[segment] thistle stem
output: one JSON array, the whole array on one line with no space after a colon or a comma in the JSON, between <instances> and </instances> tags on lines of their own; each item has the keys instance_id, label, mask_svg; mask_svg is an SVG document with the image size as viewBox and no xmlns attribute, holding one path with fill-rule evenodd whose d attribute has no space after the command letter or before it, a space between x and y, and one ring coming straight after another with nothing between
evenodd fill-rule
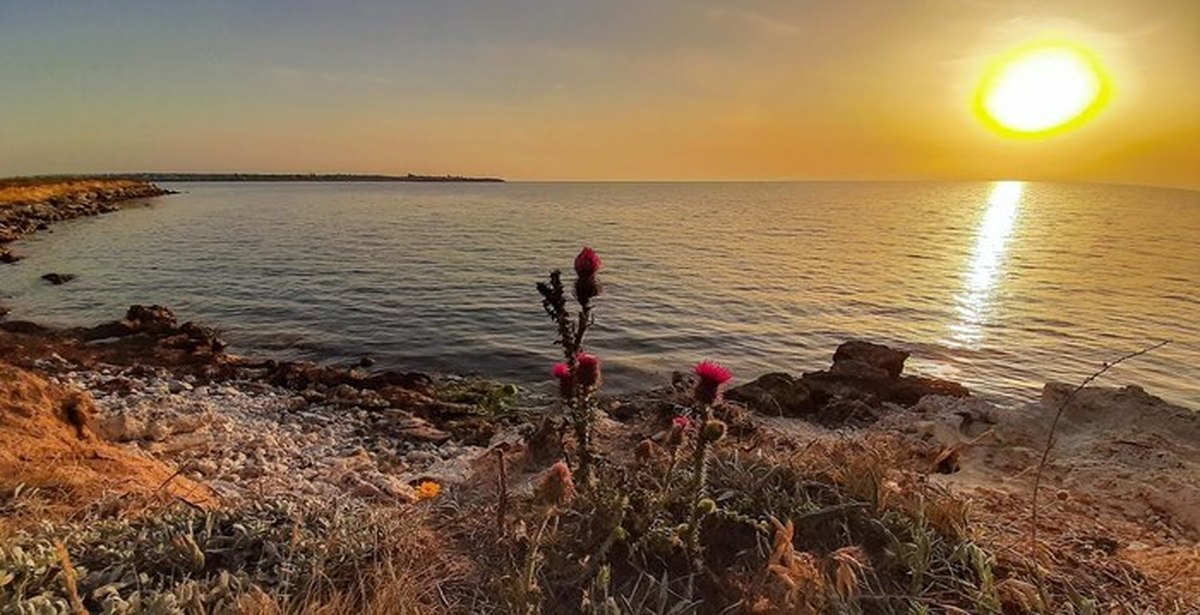
<instances>
[{"instance_id":1,"label":"thistle stem","mask_svg":"<svg viewBox=\"0 0 1200 615\"><path fill-rule=\"evenodd\" d=\"M694 557L698 568L700 560L700 524L702 520L700 508L700 502L705 498L707 490L707 475L708 469L709 443L703 432L705 427L712 418L712 408L710 404L705 404L702 409L702 419L700 432L697 437L694 451L693 464L692 491L692 506L689 514L687 547Z\"/></svg>"}]
</instances>

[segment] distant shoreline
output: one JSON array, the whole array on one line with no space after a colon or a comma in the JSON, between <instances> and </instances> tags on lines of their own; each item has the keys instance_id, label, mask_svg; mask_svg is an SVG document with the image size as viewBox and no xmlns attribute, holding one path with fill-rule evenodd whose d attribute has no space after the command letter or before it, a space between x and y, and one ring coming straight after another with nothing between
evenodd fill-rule
<instances>
[{"instance_id":1,"label":"distant shoreline","mask_svg":"<svg viewBox=\"0 0 1200 615\"><path fill-rule=\"evenodd\" d=\"M80 180L121 180L157 183L158 182L408 182L431 183L502 183L507 180L495 177L477 177L453 175L420 175L416 174L396 175L366 174L316 174L230 173L131 173L119 174L35 176L20 178L0 179L0 184L29 182L40 183L49 180L57 181Z\"/></svg>"}]
</instances>

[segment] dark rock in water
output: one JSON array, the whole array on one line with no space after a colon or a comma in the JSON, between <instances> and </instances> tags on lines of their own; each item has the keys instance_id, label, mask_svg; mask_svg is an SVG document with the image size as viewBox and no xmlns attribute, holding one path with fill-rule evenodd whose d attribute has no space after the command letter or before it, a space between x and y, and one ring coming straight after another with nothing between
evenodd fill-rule
<instances>
[{"instance_id":1,"label":"dark rock in water","mask_svg":"<svg viewBox=\"0 0 1200 615\"><path fill-rule=\"evenodd\" d=\"M2 306L0 306L0 319L3 319L9 313L8 309Z\"/></svg>"},{"instance_id":2,"label":"dark rock in water","mask_svg":"<svg viewBox=\"0 0 1200 615\"><path fill-rule=\"evenodd\" d=\"M178 329L178 322L176 317L170 309L163 306L154 305L148 306L132 305L126 313L125 320L132 324L137 331L148 333L167 333Z\"/></svg>"},{"instance_id":3,"label":"dark rock in water","mask_svg":"<svg viewBox=\"0 0 1200 615\"><path fill-rule=\"evenodd\" d=\"M884 395L884 400L906 406L913 406L922 398L928 395L936 395L956 397L968 397L970 393L966 386L947 380L929 377L915 376L904 376L895 381L891 382Z\"/></svg>"},{"instance_id":4,"label":"dark rock in water","mask_svg":"<svg viewBox=\"0 0 1200 615\"><path fill-rule=\"evenodd\" d=\"M839 363L846 363L854 366L855 371L870 367L885 371L886 376L897 379L902 373L905 361L909 357L909 353L893 349L884 345L858 340L852 340L839 345L833 356L834 367Z\"/></svg>"},{"instance_id":5,"label":"dark rock in water","mask_svg":"<svg viewBox=\"0 0 1200 615\"><path fill-rule=\"evenodd\" d=\"M419 372L406 372L387 371L370 376L365 382L365 386L372 388L381 388L389 386L394 386L414 390L427 390L433 386L433 378L426 374Z\"/></svg>"},{"instance_id":6,"label":"dark rock in water","mask_svg":"<svg viewBox=\"0 0 1200 615\"><path fill-rule=\"evenodd\" d=\"M769 373L749 383L729 390L725 394L726 399L743 403L752 410L772 415L794 417L805 416L815 410L816 406L811 392L804 382L785 373Z\"/></svg>"},{"instance_id":7,"label":"dark rock in water","mask_svg":"<svg viewBox=\"0 0 1200 615\"><path fill-rule=\"evenodd\" d=\"M73 274L48 273L41 276L42 279L54 285L63 285L77 277Z\"/></svg>"},{"instance_id":8,"label":"dark rock in water","mask_svg":"<svg viewBox=\"0 0 1200 615\"><path fill-rule=\"evenodd\" d=\"M222 352L227 346L226 342L220 338L216 330L207 326L192 322L186 322L175 331L171 331L167 338L162 341L163 346L186 349L192 352L205 351L216 353Z\"/></svg>"},{"instance_id":9,"label":"dark rock in water","mask_svg":"<svg viewBox=\"0 0 1200 615\"><path fill-rule=\"evenodd\" d=\"M858 359L844 359L833 363L827 373L839 377L860 380L869 380L876 381L894 378L888 370Z\"/></svg>"},{"instance_id":10,"label":"dark rock in water","mask_svg":"<svg viewBox=\"0 0 1200 615\"><path fill-rule=\"evenodd\" d=\"M47 336L55 333L54 329L28 321L8 321L0 323L0 330L15 334L28 335Z\"/></svg>"},{"instance_id":11,"label":"dark rock in water","mask_svg":"<svg viewBox=\"0 0 1200 615\"><path fill-rule=\"evenodd\" d=\"M13 264L23 259L23 257L6 248L0 248L0 263L5 264Z\"/></svg>"},{"instance_id":12,"label":"dark rock in water","mask_svg":"<svg viewBox=\"0 0 1200 615\"><path fill-rule=\"evenodd\" d=\"M877 344L860 341L851 341L838 346L830 370L806 373L798 379L784 373L767 374L748 384L732 389L726 393L727 399L743 403L751 409L766 414L805 418L828 426L865 425L879 419L887 410L887 403L910 407L927 395L966 397L970 392L960 384L936 378L901 375L908 353Z\"/></svg>"},{"instance_id":13,"label":"dark rock in water","mask_svg":"<svg viewBox=\"0 0 1200 615\"><path fill-rule=\"evenodd\" d=\"M226 348L226 344L214 329L190 321L179 326L176 316L169 308L155 305L150 306L134 305L129 308L124 319L82 329L73 329L72 333L85 341L93 341L142 335L152 338L160 347L187 350L192 353L204 352L214 354L220 353Z\"/></svg>"}]
</instances>

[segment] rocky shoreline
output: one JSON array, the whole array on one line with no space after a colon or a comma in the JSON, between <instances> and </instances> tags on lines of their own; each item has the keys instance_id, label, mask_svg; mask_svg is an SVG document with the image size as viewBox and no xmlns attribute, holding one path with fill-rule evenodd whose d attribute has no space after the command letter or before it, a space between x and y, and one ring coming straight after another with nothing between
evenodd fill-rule
<instances>
[{"instance_id":1,"label":"rocky shoreline","mask_svg":"<svg viewBox=\"0 0 1200 615\"><path fill-rule=\"evenodd\" d=\"M126 180L43 180L35 182L19 182L9 180L0 183L0 264L12 264L22 259L6 245L35 232L46 230L54 223L76 218L103 214L116 211L123 202L172 194L172 192L147 182Z\"/></svg>"},{"instance_id":2,"label":"rocky shoreline","mask_svg":"<svg viewBox=\"0 0 1200 615\"><path fill-rule=\"evenodd\" d=\"M545 420L557 413L554 400L527 393L496 403L505 396L499 384L444 376L244 358L229 354L216 331L196 323L181 322L162 306L132 306L123 319L84 328L52 329L21 321L0 322L0 367L9 364L0 391L0 467L0 510L20 527L23 510L93 507L100 492L133 502L162 493L198 509L238 515L259 515L264 505L320 511L334 502L359 508L421 506L423 485L430 482L466 501L494 501L497 459L507 459L507 483L514 494L531 494L544 461L564 454L544 439ZM927 474L926 481L968 496L987 513L976 523L995 544L1019 551L1031 468L1036 462L1053 409L1070 387L1048 384L1042 402L1024 407L999 407L976 398L955 382L903 374L906 352L867 342L850 340L837 348L829 369L799 375L768 374L730 390L720 412L739 448L776 453L847 444L900 447L903 465ZM1087 551L1090 565L1153 574L1153 562L1184 562L1200 531L1200 416L1132 388L1089 390L1069 406L1059 433L1060 449L1048 466L1047 540L1074 541L1081 531L1103 533L1106 553ZM677 374L671 386L601 401L597 437L606 456L616 464L647 442L665 442L664 418L674 415L693 384L689 375ZM4 415L21 410L12 399L61 399L61 428L72 454ZM93 468L97 485L76 488L64 475L45 481L34 505L24 493L39 480L31 469L55 463L67 453L76 469ZM106 471L117 455L133 455L125 465L158 464L150 470ZM1186 572L1169 583L1183 592L1200 577ZM108 577L85 578L89 588Z\"/></svg>"}]
</instances>

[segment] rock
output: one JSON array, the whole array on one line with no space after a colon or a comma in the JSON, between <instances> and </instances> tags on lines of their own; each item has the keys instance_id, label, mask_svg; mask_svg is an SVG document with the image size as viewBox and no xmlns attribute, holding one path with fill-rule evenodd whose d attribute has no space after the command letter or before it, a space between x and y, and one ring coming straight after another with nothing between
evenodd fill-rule
<instances>
[{"instance_id":1,"label":"rock","mask_svg":"<svg viewBox=\"0 0 1200 615\"><path fill-rule=\"evenodd\" d=\"M96 433L103 438L111 441L122 442L136 441L145 438L147 431L145 423L138 419L127 414L120 414L106 417L96 422Z\"/></svg>"},{"instance_id":2,"label":"rock","mask_svg":"<svg viewBox=\"0 0 1200 615\"><path fill-rule=\"evenodd\" d=\"M839 345L834 354L833 361L835 365L840 362L851 361L858 362L863 365L880 369L892 378L898 378L902 373L905 361L909 357L909 353L893 349L883 345L859 340L852 340Z\"/></svg>"},{"instance_id":3,"label":"rock","mask_svg":"<svg viewBox=\"0 0 1200 615\"><path fill-rule=\"evenodd\" d=\"M743 403L751 410L772 415L805 418L829 426L858 426L875 422L896 406L912 406L927 396L968 397L970 392L961 385L947 380L918 376L900 376L909 353L864 341L851 341L839 345L829 370L805 373L799 379L785 373L769 373L748 384L733 388L726 393L726 399Z\"/></svg>"},{"instance_id":4,"label":"rock","mask_svg":"<svg viewBox=\"0 0 1200 615\"><path fill-rule=\"evenodd\" d=\"M133 305L127 311L125 320L131 324L136 331L147 333L169 333L179 328L177 318L170 309L162 306L154 305L149 306Z\"/></svg>"},{"instance_id":5,"label":"rock","mask_svg":"<svg viewBox=\"0 0 1200 615\"><path fill-rule=\"evenodd\" d=\"M0 264L13 264L25 258L6 248L0 248Z\"/></svg>"},{"instance_id":6,"label":"rock","mask_svg":"<svg viewBox=\"0 0 1200 615\"><path fill-rule=\"evenodd\" d=\"M62 285L68 283L77 277L73 274L48 273L41 276L42 279L54 285Z\"/></svg>"},{"instance_id":7,"label":"rock","mask_svg":"<svg viewBox=\"0 0 1200 615\"><path fill-rule=\"evenodd\" d=\"M859 359L845 359L833 363L828 371L830 374L842 377L861 380L885 380L892 376L888 370Z\"/></svg>"},{"instance_id":8,"label":"rock","mask_svg":"<svg viewBox=\"0 0 1200 615\"><path fill-rule=\"evenodd\" d=\"M187 349L193 352L204 350L216 353L222 351L227 347L227 343L220 337L215 329L192 322L187 322L180 326L176 335L163 341L164 345Z\"/></svg>"},{"instance_id":9,"label":"rock","mask_svg":"<svg viewBox=\"0 0 1200 615\"><path fill-rule=\"evenodd\" d=\"M146 431L146 439L155 442L161 442L166 440L171 434L171 428L160 421L156 421L151 423Z\"/></svg>"},{"instance_id":10,"label":"rock","mask_svg":"<svg viewBox=\"0 0 1200 615\"><path fill-rule=\"evenodd\" d=\"M769 373L749 383L729 390L724 394L727 399L743 403L752 410L772 415L794 417L807 415L816 408L811 392L805 383L785 373Z\"/></svg>"},{"instance_id":11,"label":"rock","mask_svg":"<svg viewBox=\"0 0 1200 615\"><path fill-rule=\"evenodd\" d=\"M953 397L967 397L971 394L966 387L958 383L942 379L918 376L905 376L895 381L890 383L882 396L884 400L910 407L917 403L925 396L935 395Z\"/></svg>"},{"instance_id":12,"label":"rock","mask_svg":"<svg viewBox=\"0 0 1200 615\"><path fill-rule=\"evenodd\" d=\"M414 417L409 417L394 421L394 428L397 434L409 439L438 444L444 443L451 438L451 434L435 427L422 419Z\"/></svg>"},{"instance_id":13,"label":"rock","mask_svg":"<svg viewBox=\"0 0 1200 615\"><path fill-rule=\"evenodd\" d=\"M881 413L878 407L857 399L836 399L820 407L815 416L816 422L825 425L834 427L841 426L864 426L873 423L881 417Z\"/></svg>"}]
</instances>

